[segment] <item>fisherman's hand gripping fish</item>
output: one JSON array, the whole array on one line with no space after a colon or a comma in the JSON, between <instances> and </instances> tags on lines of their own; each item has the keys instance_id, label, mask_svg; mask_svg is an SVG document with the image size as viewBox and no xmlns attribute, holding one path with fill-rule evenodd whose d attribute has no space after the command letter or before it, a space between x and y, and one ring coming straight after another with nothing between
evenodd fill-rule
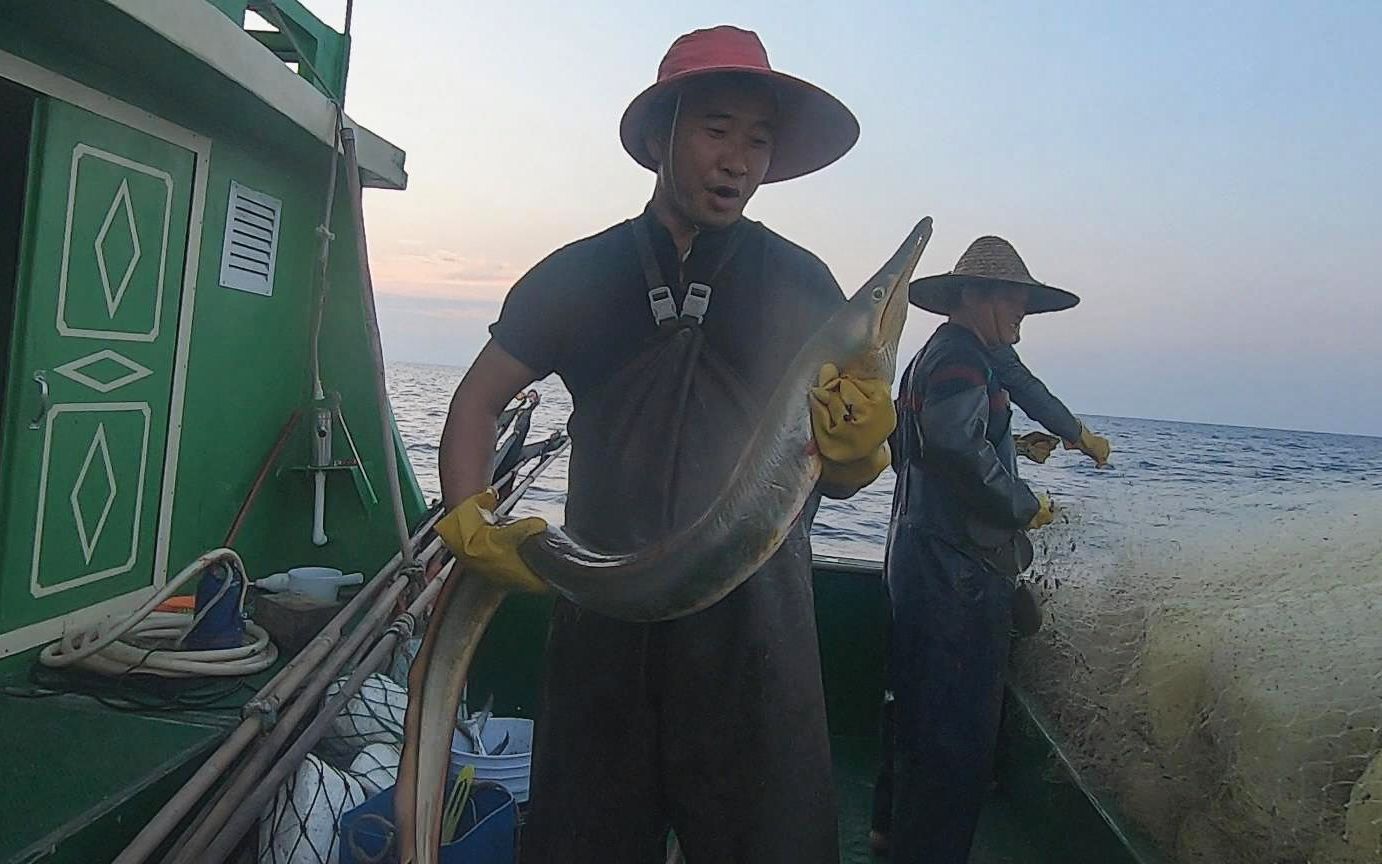
<instances>
[{"instance_id":1,"label":"fisherman's hand gripping fish","mask_svg":"<svg viewBox=\"0 0 1382 864\"><path fill-rule=\"evenodd\" d=\"M491 515L492 492L468 500L438 524L438 531L465 566L443 589L411 673L404 749L397 782L396 811L402 861L434 864L439 846L443 790L455 718L468 668L480 638L506 593L551 587L581 607L621 620L643 622L675 619L710 607L741 584L775 553L819 484L865 485L888 465L887 439L896 421L888 395L908 305L907 285L931 234L931 218L920 221L888 262L805 343L768 402L726 485L701 516L682 531L634 552L594 549L534 518L501 523Z\"/></svg>"}]
</instances>

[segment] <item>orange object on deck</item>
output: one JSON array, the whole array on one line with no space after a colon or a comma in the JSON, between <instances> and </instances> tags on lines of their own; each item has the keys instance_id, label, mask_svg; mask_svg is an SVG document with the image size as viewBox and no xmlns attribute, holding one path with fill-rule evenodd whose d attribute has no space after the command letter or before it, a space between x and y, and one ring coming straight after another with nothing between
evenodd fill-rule
<instances>
[{"instance_id":1,"label":"orange object on deck","mask_svg":"<svg viewBox=\"0 0 1382 864\"><path fill-rule=\"evenodd\" d=\"M177 595L169 598L156 607L156 611L167 612L193 612L195 609L195 595Z\"/></svg>"}]
</instances>

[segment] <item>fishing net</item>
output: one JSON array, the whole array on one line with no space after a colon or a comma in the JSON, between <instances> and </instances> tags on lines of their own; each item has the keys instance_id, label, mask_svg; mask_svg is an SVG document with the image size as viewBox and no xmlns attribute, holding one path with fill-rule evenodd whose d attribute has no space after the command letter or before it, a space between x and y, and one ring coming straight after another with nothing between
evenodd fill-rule
<instances>
[{"instance_id":1,"label":"fishing net","mask_svg":"<svg viewBox=\"0 0 1382 864\"><path fill-rule=\"evenodd\" d=\"M260 823L258 864L336 864L340 857L339 823L342 815L395 783L400 760L408 692L388 676L374 673L365 680L359 692L348 700L334 719L330 730L291 779L285 783ZM344 676L328 687L324 700L339 692L346 681Z\"/></svg>"},{"instance_id":2,"label":"fishing net","mask_svg":"<svg viewBox=\"0 0 1382 864\"><path fill-rule=\"evenodd\" d=\"M258 864L335 864L339 859L337 828L341 816L347 811L363 803L368 796L360 782L350 774L333 767L310 753L295 774L277 794L270 809L260 821Z\"/></svg>"},{"instance_id":3,"label":"fishing net","mask_svg":"<svg viewBox=\"0 0 1382 864\"><path fill-rule=\"evenodd\" d=\"M1064 520L1033 535L1038 557L1029 575L1043 601L1044 630L1014 649L1014 678L1033 695L1056 725L1080 774L1111 798L1133 826L1153 841L1170 861L1224 864L1377 864L1382 861L1382 523L1375 493L1343 493L1281 509L1267 524L1246 525L1191 498L1162 504L1159 513L1137 504L1137 490L1129 488L1128 504L1067 513Z\"/></svg>"},{"instance_id":4,"label":"fishing net","mask_svg":"<svg viewBox=\"0 0 1382 864\"><path fill-rule=\"evenodd\" d=\"M381 743L373 743L364 747L349 764L348 773L361 783L367 794L373 795L391 786L395 783L401 758L401 745Z\"/></svg>"},{"instance_id":5,"label":"fishing net","mask_svg":"<svg viewBox=\"0 0 1382 864\"><path fill-rule=\"evenodd\" d=\"M420 636L411 639L399 645L390 664L388 672L389 678L405 690L408 685L408 677L413 663L421 648L422 639Z\"/></svg>"},{"instance_id":6,"label":"fishing net","mask_svg":"<svg viewBox=\"0 0 1382 864\"><path fill-rule=\"evenodd\" d=\"M407 689L385 675L376 673L365 679L358 693L347 700L340 713L332 720L332 732L322 739L322 745L330 752L351 756L367 745L374 743L400 744L403 739L408 697ZM328 687L323 700L329 700L337 694L345 682L341 678Z\"/></svg>"}]
</instances>

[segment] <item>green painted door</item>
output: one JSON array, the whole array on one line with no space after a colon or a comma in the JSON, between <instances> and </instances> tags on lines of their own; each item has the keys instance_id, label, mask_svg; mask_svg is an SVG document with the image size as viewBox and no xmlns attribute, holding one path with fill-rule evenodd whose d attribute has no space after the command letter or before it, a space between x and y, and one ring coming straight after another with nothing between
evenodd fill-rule
<instances>
[{"instance_id":1,"label":"green painted door","mask_svg":"<svg viewBox=\"0 0 1382 864\"><path fill-rule=\"evenodd\" d=\"M189 150L66 103L46 98L35 111L19 269L13 352L4 408L0 487L0 636L151 585L160 533L165 448L172 411L172 393L195 157Z\"/></svg>"}]
</instances>

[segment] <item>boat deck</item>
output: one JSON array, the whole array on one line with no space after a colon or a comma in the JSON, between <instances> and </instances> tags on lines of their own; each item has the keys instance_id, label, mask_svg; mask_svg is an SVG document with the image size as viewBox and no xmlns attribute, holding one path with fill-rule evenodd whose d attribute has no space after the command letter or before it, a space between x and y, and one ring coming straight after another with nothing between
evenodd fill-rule
<instances>
[{"instance_id":1,"label":"boat deck","mask_svg":"<svg viewBox=\"0 0 1382 864\"><path fill-rule=\"evenodd\" d=\"M224 733L235 712L183 712L171 717L113 711L91 699L67 695L40 699L0 696L0 727L6 731L7 755L3 771L6 788L17 792L0 811L0 862L107 862L119 850L108 845L113 837L132 837L145 817L180 784ZM1031 805L1039 804L1029 790L1005 789L994 794L983 815L970 864L1030 864L1059 861L1063 864L1118 861L1120 849L1086 850L1087 857L1072 857L1072 837L1034 835ZM878 764L878 741L864 737L835 736L832 741L839 808L842 863L876 862L868 848L872 788ZM1092 830L1084 838L1092 844L1108 835ZM1040 794L1059 794L1066 784L1048 784L1052 788Z\"/></svg>"},{"instance_id":2,"label":"boat deck","mask_svg":"<svg viewBox=\"0 0 1382 864\"><path fill-rule=\"evenodd\" d=\"M32 686L12 675L0 695L0 727L7 749L0 770L7 806L0 808L0 864L95 864L112 859L187 778L239 718L239 706L273 674L271 669L229 689L217 702L180 698L177 711L117 711L88 696L16 696ZM1019 690L1009 689L997 767L999 783L982 816L971 864L1157 864L1158 858L1121 826L1108 803L1086 788L1062 760L1055 735L1037 707ZM868 846L872 789L878 765L877 710L882 691L880 629L863 626L882 616L877 578L855 567L817 565L816 594L839 806L842 862L871 862ZM545 629L550 598L513 597L499 613L477 655L470 679L476 693L495 692L495 710L506 716L533 716L544 642L531 636Z\"/></svg>"},{"instance_id":3,"label":"boat deck","mask_svg":"<svg viewBox=\"0 0 1382 864\"><path fill-rule=\"evenodd\" d=\"M0 809L0 862L84 862L109 861L120 850L109 848L113 837L132 838L142 823L132 824L136 814L148 815L179 786L222 737L236 713L186 712L165 716L112 710L92 698L64 695L37 698L0 695L0 728L4 735L5 755L0 771L6 805Z\"/></svg>"},{"instance_id":4,"label":"boat deck","mask_svg":"<svg viewBox=\"0 0 1382 864\"><path fill-rule=\"evenodd\" d=\"M868 843L873 785L878 765L878 742L872 739L835 736L832 740L832 746L839 813L842 864L876 864L888 860L875 858L870 853ZM971 864L1025 864L1039 859L1032 852L1034 846L1023 834L1019 820L1003 796L995 795L986 807L971 856Z\"/></svg>"}]
</instances>

